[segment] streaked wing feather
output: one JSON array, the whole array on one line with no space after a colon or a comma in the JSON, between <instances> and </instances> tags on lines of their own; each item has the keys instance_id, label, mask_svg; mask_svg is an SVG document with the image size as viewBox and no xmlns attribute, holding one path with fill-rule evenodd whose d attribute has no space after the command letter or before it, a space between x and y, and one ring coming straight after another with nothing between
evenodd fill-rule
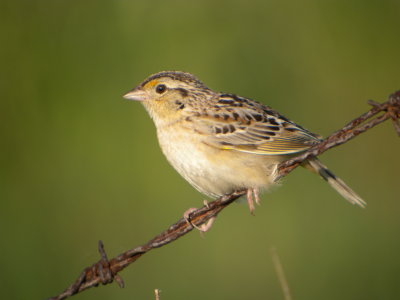
<instances>
[{"instance_id":1,"label":"streaked wing feather","mask_svg":"<svg viewBox=\"0 0 400 300\"><path fill-rule=\"evenodd\" d=\"M319 137L287 119L268 107L254 101L234 95L220 95L218 103L223 103L215 106L218 110L221 116L215 114L212 116L206 114L201 116L196 120L202 131L206 133L206 138L204 142L218 148L232 150L263 155L282 155L291 154L303 151L309 148L320 140Z\"/></svg>"}]
</instances>

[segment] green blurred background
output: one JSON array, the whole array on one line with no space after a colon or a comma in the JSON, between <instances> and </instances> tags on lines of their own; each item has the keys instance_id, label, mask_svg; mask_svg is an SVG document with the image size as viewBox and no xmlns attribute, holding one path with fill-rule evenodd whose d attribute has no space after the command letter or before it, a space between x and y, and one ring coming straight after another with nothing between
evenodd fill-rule
<instances>
[{"instance_id":1,"label":"green blurred background","mask_svg":"<svg viewBox=\"0 0 400 300\"><path fill-rule=\"evenodd\" d=\"M187 1L1 0L0 5L1 100L0 105L1 138L0 209L0 286L2 299L42 299L59 293L75 279L83 268L98 260L97 241L102 239L110 257L145 242L177 220L190 207L199 207L204 199L169 166L158 147L153 124L141 105L124 100L121 96L151 74L163 70L184 70L195 74L211 88L253 98L269 105L310 130L327 135L370 108L365 100L385 101L389 94L400 88L400 1ZM323 155L322 159L369 203L365 210L351 206L316 176L299 169L286 178L282 187L263 196L263 202L253 218L244 204L233 205L224 211L203 240L196 231L170 245L146 255L122 273L127 286L121 290L115 284L90 290L74 297L78 299L154 299L153 288L162 289L161 299L284 299L271 261L270 248L275 246L281 258L294 299L400 299L399 140L388 122Z\"/></svg>"}]
</instances>

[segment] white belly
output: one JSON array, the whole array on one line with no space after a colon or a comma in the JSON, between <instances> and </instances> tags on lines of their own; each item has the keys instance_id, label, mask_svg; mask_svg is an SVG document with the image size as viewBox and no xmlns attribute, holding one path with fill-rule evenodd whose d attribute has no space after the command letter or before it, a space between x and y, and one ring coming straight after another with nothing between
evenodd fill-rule
<instances>
[{"instance_id":1,"label":"white belly","mask_svg":"<svg viewBox=\"0 0 400 300\"><path fill-rule=\"evenodd\" d=\"M267 188L274 182L277 164L282 161L282 157L251 154L232 150L225 150L219 149L209 146L201 141L201 137L195 133L188 134L178 130L169 130L168 132L162 131L158 131L159 142L163 152L173 167L192 185L198 190L209 197L215 198L227 193L244 188L259 188L263 189Z\"/></svg>"}]
</instances>

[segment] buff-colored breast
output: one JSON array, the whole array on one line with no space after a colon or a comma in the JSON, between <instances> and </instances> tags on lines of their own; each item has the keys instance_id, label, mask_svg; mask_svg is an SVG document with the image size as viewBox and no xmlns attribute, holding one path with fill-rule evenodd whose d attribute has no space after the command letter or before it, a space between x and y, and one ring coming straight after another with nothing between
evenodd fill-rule
<instances>
[{"instance_id":1,"label":"buff-colored breast","mask_svg":"<svg viewBox=\"0 0 400 300\"><path fill-rule=\"evenodd\" d=\"M206 137L201 134L187 130L178 123L171 126L159 127L157 131L160 145L164 154L172 166L190 183L198 190L202 193L210 197L215 198L239 189L251 187L256 188L267 189L274 181L276 174L276 166L283 160L283 156L269 156L252 154L231 150L225 150L208 145Z\"/></svg>"}]
</instances>

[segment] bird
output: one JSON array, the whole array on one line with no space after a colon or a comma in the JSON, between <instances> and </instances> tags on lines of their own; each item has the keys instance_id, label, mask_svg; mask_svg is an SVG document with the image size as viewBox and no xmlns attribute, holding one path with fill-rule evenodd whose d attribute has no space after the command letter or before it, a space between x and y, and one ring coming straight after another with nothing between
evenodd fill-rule
<instances>
[{"instance_id":1,"label":"bird","mask_svg":"<svg viewBox=\"0 0 400 300\"><path fill-rule=\"evenodd\" d=\"M183 178L187 180L193 187L206 196L214 199L239 190L247 190L246 195L250 212L254 214L255 205L260 203L260 191L265 191L278 183L278 164L320 143L322 137L307 130L266 105L248 98L230 93L216 92L209 88L192 74L180 71L163 71L150 76L122 97L141 102L154 122L160 147L169 162ZM342 196L351 203L365 208L366 202L316 158L312 156L301 165L322 177Z\"/></svg>"}]
</instances>

